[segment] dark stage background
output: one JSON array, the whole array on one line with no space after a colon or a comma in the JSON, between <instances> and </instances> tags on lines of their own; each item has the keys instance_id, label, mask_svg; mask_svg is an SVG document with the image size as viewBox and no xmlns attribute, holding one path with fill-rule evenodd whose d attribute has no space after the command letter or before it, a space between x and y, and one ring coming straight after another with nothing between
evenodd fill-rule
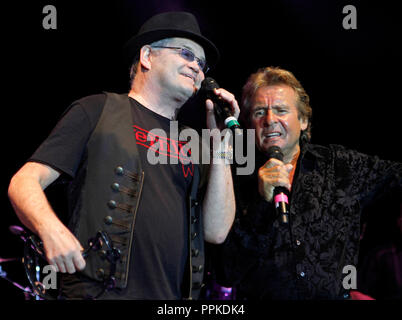
<instances>
[{"instance_id":1,"label":"dark stage background","mask_svg":"<svg viewBox=\"0 0 402 320\"><path fill-rule=\"evenodd\" d=\"M386 0L373 4L369 1L303 1L291 0L269 1L187 1L183 0L163 1L63 1L47 0L2 4L2 63L1 72L3 87L2 163L0 196L2 213L0 228L0 257L5 258L22 256L22 243L7 230L10 225L19 223L8 200L7 191L9 180L48 135L65 109L76 99L103 91L128 92L128 63L124 58L123 45L135 33L146 19L155 13L174 10L186 10L196 15L203 31L220 49L222 58L218 66L210 74L220 85L233 93L240 99L241 89L248 76L259 68L267 66L280 66L293 72L310 95L313 111L313 142L320 144L336 143L387 159L401 161L401 82L399 78L402 57L399 44L401 40L400 15L394 2ZM42 27L43 7L50 4L57 8L57 30L46 30ZM344 5L353 4L357 10L357 30L345 30L342 25ZM382 218L370 223L378 227L363 246L362 252L375 243L385 241L387 232L381 231L386 224ZM26 284L21 263L9 262L1 265L13 279ZM190 106L184 114L189 123L203 127L203 108ZM53 186L47 191L57 212L64 213L65 201L60 197L61 187ZM23 299L22 293L0 278L0 291L3 298ZM398 204L378 205L373 211L399 211Z\"/></svg>"}]
</instances>

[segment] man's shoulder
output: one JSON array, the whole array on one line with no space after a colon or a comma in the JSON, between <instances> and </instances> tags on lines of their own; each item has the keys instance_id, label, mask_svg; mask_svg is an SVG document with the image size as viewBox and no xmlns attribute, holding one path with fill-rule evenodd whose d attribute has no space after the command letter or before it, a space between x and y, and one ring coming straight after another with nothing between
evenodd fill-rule
<instances>
[{"instance_id":1,"label":"man's shoulder","mask_svg":"<svg viewBox=\"0 0 402 320\"><path fill-rule=\"evenodd\" d=\"M308 143L304 146L305 153L307 156L312 155L317 158L321 159L325 159L329 158L332 152L331 149L332 149L330 144L330 146L327 146L321 145Z\"/></svg>"},{"instance_id":2,"label":"man's shoulder","mask_svg":"<svg viewBox=\"0 0 402 320\"><path fill-rule=\"evenodd\" d=\"M329 159L327 158L332 158L347 157L351 155L358 154L358 152L354 150L346 148L345 146L337 144L321 145L308 143L305 147L306 151L307 152L312 154L318 158Z\"/></svg>"},{"instance_id":3,"label":"man's shoulder","mask_svg":"<svg viewBox=\"0 0 402 320\"><path fill-rule=\"evenodd\" d=\"M73 105L78 104L82 106L85 109L96 107L101 107L105 104L106 98L107 97L106 93L100 93L98 94L94 94L86 96L76 100L72 103Z\"/></svg>"},{"instance_id":4,"label":"man's shoulder","mask_svg":"<svg viewBox=\"0 0 402 320\"><path fill-rule=\"evenodd\" d=\"M86 96L78 99L71 103L71 104L64 112L63 116L68 113L73 114L84 114L90 120L91 126L95 125L99 119L106 101L107 96L106 93L95 94Z\"/></svg>"}]
</instances>

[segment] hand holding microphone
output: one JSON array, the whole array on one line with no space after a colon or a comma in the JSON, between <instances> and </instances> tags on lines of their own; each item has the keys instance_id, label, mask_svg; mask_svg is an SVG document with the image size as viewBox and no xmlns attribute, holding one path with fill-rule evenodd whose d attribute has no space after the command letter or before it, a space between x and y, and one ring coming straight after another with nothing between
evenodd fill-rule
<instances>
[{"instance_id":1,"label":"hand holding microphone","mask_svg":"<svg viewBox=\"0 0 402 320\"><path fill-rule=\"evenodd\" d=\"M242 133L240 126L237 120L239 115L240 111L238 104L233 94L224 89L220 88L216 81L209 77L204 79L201 86L201 91L205 96L206 100L207 112L207 124L208 128L212 129L218 127L216 121L224 123L226 127L232 129L236 135L241 135Z\"/></svg>"},{"instance_id":2,"label":"hand holding microphone","mask_svg":"<svg viewBox=\"0 0 402 320\"><path fill-rule=\"evenodd\" d=\"M290 173L294 167L290 164L283 164L283 154L281 150L278 146L273 146L268 149L267 154L269 160L259 169L258 176L258 186L259 192L264 199L269 202L274 201L276 209L281 216L281 220L284 224L288 222L289 206L289 191L291 188L291 184L289 179Z\"/></svg>"}]
</instances>

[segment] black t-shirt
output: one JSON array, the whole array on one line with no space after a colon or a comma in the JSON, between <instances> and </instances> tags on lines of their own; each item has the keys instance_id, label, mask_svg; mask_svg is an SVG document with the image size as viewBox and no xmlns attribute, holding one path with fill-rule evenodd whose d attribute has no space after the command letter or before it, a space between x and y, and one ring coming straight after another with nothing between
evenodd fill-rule
<instances>
[{"instance_id":1,"label":"black t-shirt","mask_svg":"<svg viewBox=\"0 0 402 320\"><path fill-rule=\"evenodd\" d=\"M193 164L171 163L170 158L177 156L176 147L182 144L177 141L170 141L169 136L170 130L170 120L151 111L133 99L129 98L132 107L133 123L133 136L136 141L141 160L145 178L135 224L128 282L127 288L121 291L119 297L134 299L181 299L181 288L188 251L186 239L187 229L186 196L191 183L194 170ZM74 178L86 154L86 144L99 119L105 103L106 95L102 94L86 97L76 102L69 108L50 135L29 160L47 164L70 177ZM162 141L169 141L170 144L159 143L159 150L168 156L168 164L150 164L147 158L147 153L152 144L147 138L148 131L156 128L161 129L166 133L167 140L161 137Z\"/></svg>"}]
</instances>

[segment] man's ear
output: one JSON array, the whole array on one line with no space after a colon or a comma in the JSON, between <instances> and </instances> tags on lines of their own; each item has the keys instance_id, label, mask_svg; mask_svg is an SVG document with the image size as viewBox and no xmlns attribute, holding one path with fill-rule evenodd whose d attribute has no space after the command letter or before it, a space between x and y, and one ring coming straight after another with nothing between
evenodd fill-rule
<instances>
[{"instance_id":1,"label":"man's ear","mask_svg":"<svg viewBox=\"0 0 402 320\"><path fill-rule=\"evenodd\" d=\"M299 119L301 127L301 131L303 131L307 129L308 125L308 119L306 118L301 118Z\"/></svg>"},{"instance_id":2,"label":"man's ear","mask_svg":"<svg viewBox=\"0 0 402 320\"><path fill-rule=\"evenodd\" d=\"M140 52L140 56L139 60L141 67L147 69L145 70L150 70L151 68L151 48L149 45L145 45L141 48Z\"/></svg>"}]
</instances>

